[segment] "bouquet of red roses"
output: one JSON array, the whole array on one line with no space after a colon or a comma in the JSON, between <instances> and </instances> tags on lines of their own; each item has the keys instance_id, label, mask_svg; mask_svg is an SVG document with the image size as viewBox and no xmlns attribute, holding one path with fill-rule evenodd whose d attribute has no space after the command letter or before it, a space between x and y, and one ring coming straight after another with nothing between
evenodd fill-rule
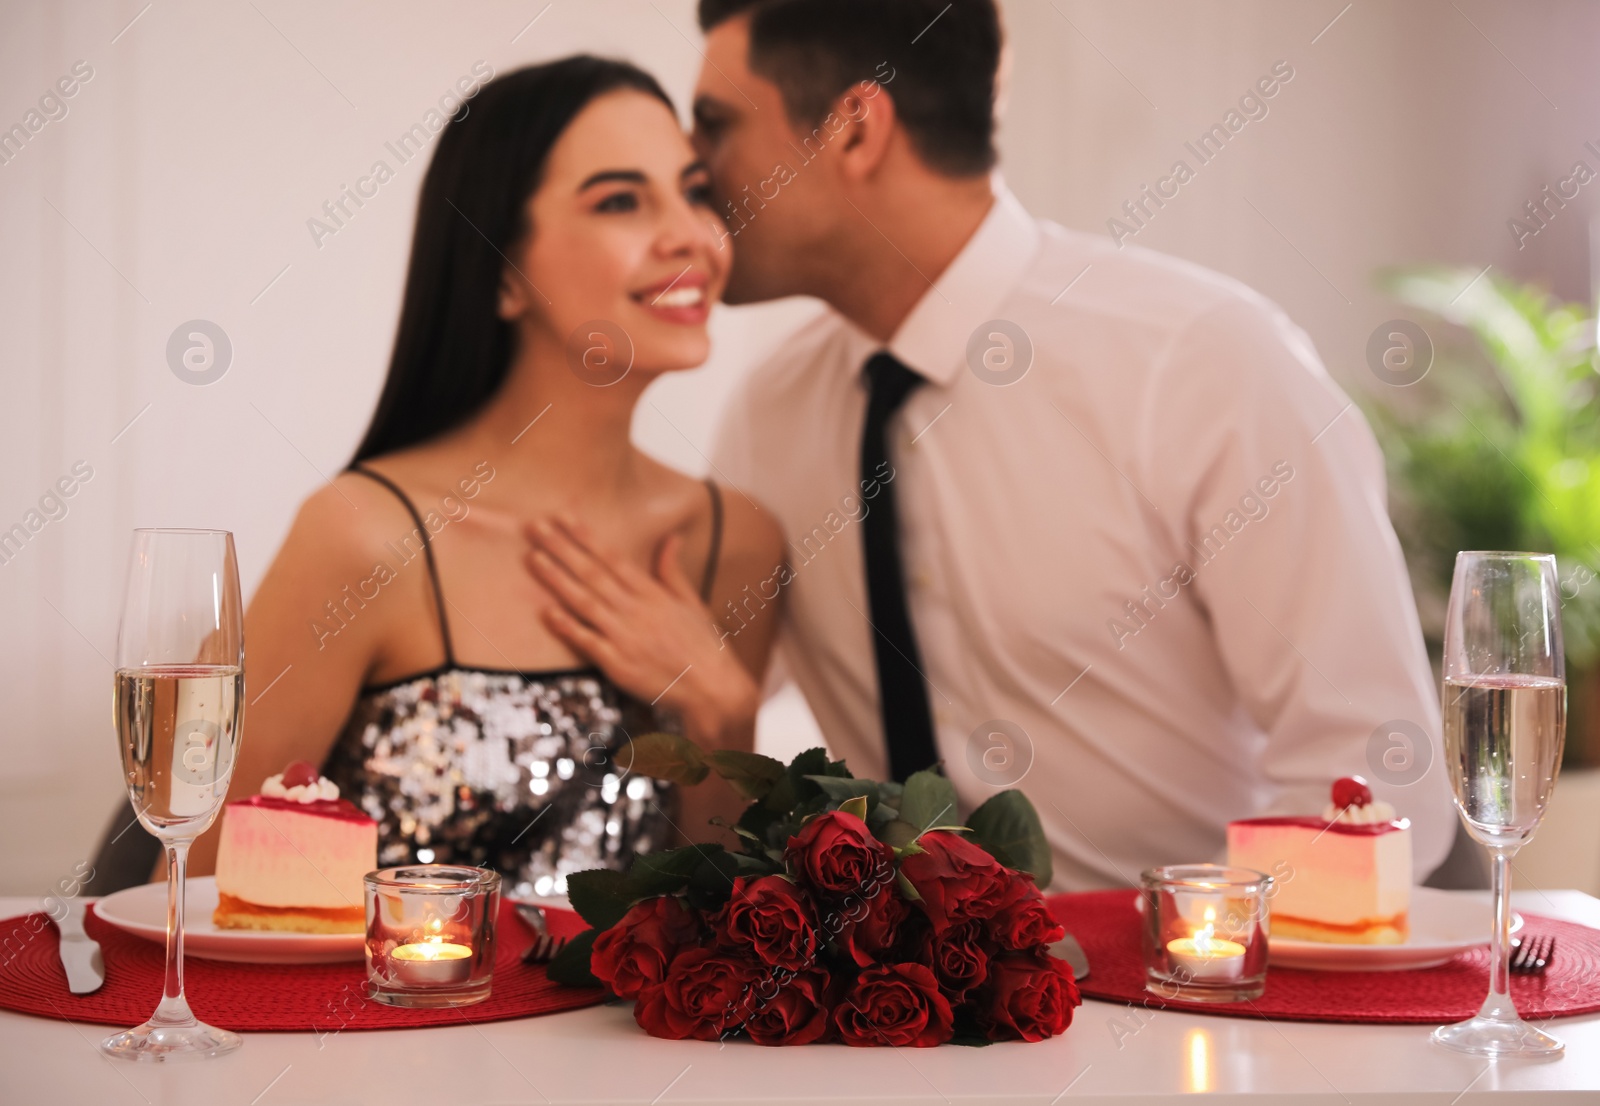
<instances>
[{"instance_id":1,"label":"bouquet of red roses","mask_svg":"<svg viewBox=\"0 0 1600 1106\"><path fill-rule=\"evenodd\" d=\"M997 792L961 825L953 824L957 800L951 783L933 770L916 773L903 784L857 779L820 749L808 750L788 765L758 754L702 750L681 736L654 733L633 742L627 769L689 785L715 771L752 802L734 828L741 848L697 845L637 857L627 871L591 870L568 877L569 902L593 928L570 943L550 966L550 978L576 985L601 985L633 1005L638 1025L655 1037L710 1040L741 1033L760 1045L801 1044L833 1040L852 1045L925 1046L1013 1039L1040 1041L1065 1030L1080 999L1070 968L1047 949L1064 935L1038 890L1050 877L1050 855L1036 813L1020 791Z\"/></svg>"}]
</instances>

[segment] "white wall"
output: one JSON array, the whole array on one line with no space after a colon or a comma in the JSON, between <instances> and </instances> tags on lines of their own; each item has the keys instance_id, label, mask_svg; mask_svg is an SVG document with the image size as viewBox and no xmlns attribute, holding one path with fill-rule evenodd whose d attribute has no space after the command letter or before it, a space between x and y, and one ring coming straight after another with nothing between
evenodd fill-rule
<instances>
[{"instance_id":1,"label":"white wall","mask_svg":"<svg viewBox=\"0 0 1600 1106\"><path fill-rule=\"evenodd\" d=\"M1591 140L1600 150L1600 85L1595 79L1600 7L1577 0L1354 2L1277 0L1008 3L1017 55L1002 145L1012 186L1036 213L1103 234L1123 203L1185 158L1196 175L1129 243L1176 253L1240 277L1280 302L1310 333L1333 374L1352 389L1378 386L1364 359L1372 329L1401 312L1372 288L1377 267L1437 260L1545 283L1571 299L1589 296L1588 221L1599 210L1600 179L1589 185L1520 250L1506 223L1547 183L1554 186L1580 158L1600 173L1600 156L1583 148ZM1184 150L1281 59L1296 73L1269 102L1267 118L1247 123L1213 162L1203 166Z\"/></svg>"},{"instance_id":2,"label":"white wall","mask_svg":"<svg viewBox=\"0 0 1600 1106\"><path fill-rule=\"evenodd\" d=\"M305 224L480 59L498 70L580 49L626 56L654 71L682 103L699 65L691 0L594 0L470 5L144 2L59 4L0 2L0 129L17 122L81 59L95 74L0 172L0 530L22 519L41 494L80 460L95 474L0 574L0 838L10 842L0 893L41 892L91 851L120 785L108 710L110 665L127 532L134 525L208 525L236 531L246 590L254 587L300 499L346 461L375 400L389 350L422 161L413 161L320 249ZM1281 301L1311 332L1336 376L1354 388L1371 384L1362 353L1372 327L1398 313L1367 288L1377 265L1437 258L1545 278L1570 297L1587 295L1586 225L1597 183L1520 252L1504 226L1528 197L1566 173L1600 131L1591 59L1600 9L1583 3L1406 0L1314 3L1015 0L1006 6L1017 52L1002 144L1010 184L1036 212L1097 233L1141 184L1152 182L1280 58L1296 70L1264 120L1252 122L1133 240L1233 272ZM811 308L793 303L719 312L714 360L703 370L658 384L635 428L647 449L697 472L728 383ZM202 388L179 381L166 365L166 339L180 322L213 319L231 338L235 361L219 382ZM778 722L779 737L805 732L793 710Z\"/></svg>"}]
</instances>

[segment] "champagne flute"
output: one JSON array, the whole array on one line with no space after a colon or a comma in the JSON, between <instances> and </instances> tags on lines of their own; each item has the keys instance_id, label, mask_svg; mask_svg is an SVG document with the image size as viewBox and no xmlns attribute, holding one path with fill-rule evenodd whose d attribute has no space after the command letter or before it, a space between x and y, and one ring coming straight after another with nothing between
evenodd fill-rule
<instances>
[{"instance_id":1,"label":"champagne flute","mask_svg":"<svg viewBox=\"0 0 1600 1106\"><path fill-rule=\"evenodd\" d=\"M1445 759L1458 809L1472 838L1487 847L1491 855L1494 914L1489 994L1475 1018L1436 1029L1432 1039L1455 1050L1487 1055L1552 1055L1564 1049L1562 1042L1521 1020L1509 994L1509 871L1512 855L1532 838L1545 813L1559 769L1565 733L1566 690L1556 562L1552 555L1514 552L1459 552L1456 562L1445 626L1443 704Z\"/></svg>"},{"instance_id":2,"label":"champagne flute","mask_svg":"<svg viewBox=\"0 0 1600 1106\"><path fill-rule=\"evenodd\" d=\"M226 796L240 736L243 700L243 613L232 534L223 530L136 529L117 644L114 714L126 782L140 823L165 844L168 874L167 949L163 998L147 1023L104 1039L100 1049L114 1057L156 1061L216 1056L239 1048L239 1035L196 1020L185 998L183 971L186 862L191 842L211 826Z\"/></svg>"}]
</instances>

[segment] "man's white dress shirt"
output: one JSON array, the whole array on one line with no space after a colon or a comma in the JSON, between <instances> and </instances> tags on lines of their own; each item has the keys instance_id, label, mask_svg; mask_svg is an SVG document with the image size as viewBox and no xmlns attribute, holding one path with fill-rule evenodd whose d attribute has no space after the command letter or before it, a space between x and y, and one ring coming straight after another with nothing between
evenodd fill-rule
<instances>
[{"instance_id":1,"label":"man's white dress shirt","mask_svg":"<svg viewBox=\"0 0 1600 1106\"><path fill-rule=\"evenodd\" d=\"M1456 823L1437 750L1440 708L1400 550L1387 515L1383 458L1361 414L1326 374L1308 338L1273 303L1231 279L1180 260L1035 220L998 184L996 202L977 231L913 309L886 348L927 380L891 423L890 450L911 613L928 683L940 754L967 812L1003 786L1019 786L1037 806L1054 851L1058 889L1134 884L1145 866L1222 858L1227 821L1265 813L1320 813L1336 776L1362 774L1412 822L1417 880L1445 858ZM887 774L858 520L882 491L857 474L866 393L860 369L879 344L830 311L744 380L724 417L715 468L782 521L791 570L744 597L738 617L753 618L781 585L788 605L779 654L806 697L832 749L863 777ZM1402 784L1408 754L1384 723L1408 721L1428 735L1434 761L1422 779ZM1371 756L1394 746L1387 769Z\"/></svg>"}]
</instances>

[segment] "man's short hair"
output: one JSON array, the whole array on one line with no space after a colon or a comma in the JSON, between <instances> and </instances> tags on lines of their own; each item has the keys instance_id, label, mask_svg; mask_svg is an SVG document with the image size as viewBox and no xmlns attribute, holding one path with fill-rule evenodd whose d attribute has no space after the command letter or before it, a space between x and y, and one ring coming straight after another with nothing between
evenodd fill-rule
<instances>
[{"instance_id":1,"label":"man's short hair","mask_svg":"<svg viewBox=\"0 0 1600 1106\"><path fill-rule=\"evenodd\" d=\"M735 16L750 14L749 68L778 86L791 121L811 128L823 119L835 101L859 81L875 80L890 92L898 117L919 157L932 169L955 177L986 173L995 164L994 131L995 83L1001 44L999 17L994 0L699 0L698 19L705 32Z\"/></svg>"}]
</instances>

